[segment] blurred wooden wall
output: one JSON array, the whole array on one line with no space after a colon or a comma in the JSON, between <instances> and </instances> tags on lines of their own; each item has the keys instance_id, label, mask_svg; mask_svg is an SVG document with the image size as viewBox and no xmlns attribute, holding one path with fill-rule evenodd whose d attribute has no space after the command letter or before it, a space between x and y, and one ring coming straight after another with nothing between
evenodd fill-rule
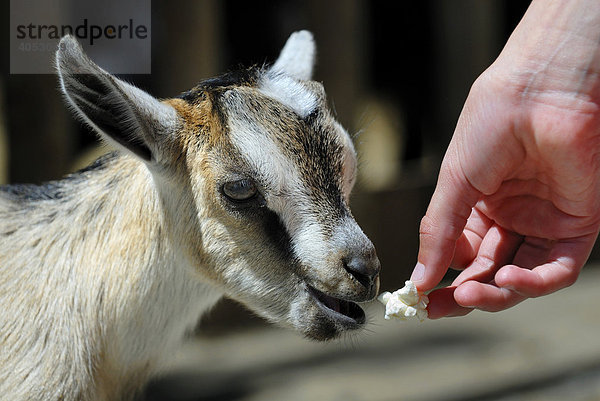
<instances>
[{"instance_id":1,"label":"blurred wooden wall","mask_svg":"<svg viewBox=\"0 0 600 401\"><path fill-rule=\"evenodd\" d=\"M339 119L352 133L361 131L358 141L386 141L368 130L369 121L360 120L366 110L374 111L372 119L396 114L401 119L387 118L394 127L388 127L397 137L389 143L397 150L389 153L389 162L379 159L379 167L389 165L398 170L404 168L404 157L417 158L424 156L441 157L471 82L493 58L501 44L506 4L501 0L485 0L426 1L415 4L400 1L392 5L386 2L359 0L294 0L241 2L233 0L166 1L154 0L152 4L152 74L124 77L158 97L174 96L202 79L236 67L239 62L258 62L273 61L288 35L294 30L309 29L314 32L318 47L318 61L315 78L323 82ZM74 159L96 143L94 136L70 115L58 90L57 78L53 76L9 75L7 59L1 65L5 98L4 112L10 157L1 158L11 182L36 182L59 177L73 168ZM402 185L402 176L390 172L387 187ZM1 39L4 48L8 48L7 29L3 29ZM8 0L0 0L5 15L9 15ZM376 36L383 28L386 35Z\"/></svg>"}]
</instances>

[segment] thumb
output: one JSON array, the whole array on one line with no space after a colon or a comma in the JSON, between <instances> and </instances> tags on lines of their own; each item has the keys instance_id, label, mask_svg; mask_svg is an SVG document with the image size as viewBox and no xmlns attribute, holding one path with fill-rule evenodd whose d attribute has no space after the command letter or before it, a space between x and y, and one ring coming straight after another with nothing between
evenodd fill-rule
<instances>
[{"instance_id":1,"label":"thumb","mask_svg":"<svg viewBox=\"0 0 600 401\"><path fill-rule=\"evenodd\" d=\"M420 229L418 262L412 274L411 279L420 291L428 291L434 288L441 281L452 261L457 241L463 232L465 226L472 209L478 200L480 195L478 191L471 185L458 167L457 163L453 161L449 151L444 158L436 187L425 216L421 220Z\"/></svg>"}]
</instances>

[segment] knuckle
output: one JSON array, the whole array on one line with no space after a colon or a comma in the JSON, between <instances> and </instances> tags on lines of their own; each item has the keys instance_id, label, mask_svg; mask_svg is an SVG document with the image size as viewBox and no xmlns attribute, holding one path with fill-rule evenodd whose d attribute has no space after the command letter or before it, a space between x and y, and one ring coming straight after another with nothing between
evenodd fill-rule
<instances>
[{"instance_id":1,"label":"knuckle","mask_svg":"<svg viewBox=\"0 0 600 401\"><path fill-rule=\"evenodd\" d=\"M474 261L473 260L473 265L475 265L479 267L479 268L483 270L487 270L492 268L497 265L497 261L493 258L493 256L483 253L478 255L477 255Z\"/></svg>"}]
</instances>

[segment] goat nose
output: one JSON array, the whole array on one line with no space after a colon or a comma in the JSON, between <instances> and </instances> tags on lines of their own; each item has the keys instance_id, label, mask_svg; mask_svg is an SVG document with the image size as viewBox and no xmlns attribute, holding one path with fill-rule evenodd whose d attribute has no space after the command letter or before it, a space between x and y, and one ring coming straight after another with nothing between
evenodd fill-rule
<instances>
[{"instance_id":1,"label":"goat nose","mask_svg":"<svg viewBox=\"0 0 600 401\"><path fill-rule=\"evenodd\" d=\"M376 281L380 271L380 263L374 251L369 253L366 255L354 255L345 259L344 262L344 269L350 274L360 283L369 290L371 290Z\"/></svg>"}]
</instances>

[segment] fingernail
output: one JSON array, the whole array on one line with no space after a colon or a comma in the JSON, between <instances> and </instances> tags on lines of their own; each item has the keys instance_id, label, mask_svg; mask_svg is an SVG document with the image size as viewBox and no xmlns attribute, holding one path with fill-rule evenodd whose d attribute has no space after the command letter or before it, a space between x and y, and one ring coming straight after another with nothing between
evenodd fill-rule
<instances>
[{"instance_id":1,"label":"fingernail","mask_svg":"<svg viewBox=\"0 0 600 401\"><path fill-rule=\"evenodd\" d=\"M410 280L414 282L415 284L420 282L423 281L425 274L425 267L422 263L417 263L412 273Z\"/></svg>"}]
</instances>

